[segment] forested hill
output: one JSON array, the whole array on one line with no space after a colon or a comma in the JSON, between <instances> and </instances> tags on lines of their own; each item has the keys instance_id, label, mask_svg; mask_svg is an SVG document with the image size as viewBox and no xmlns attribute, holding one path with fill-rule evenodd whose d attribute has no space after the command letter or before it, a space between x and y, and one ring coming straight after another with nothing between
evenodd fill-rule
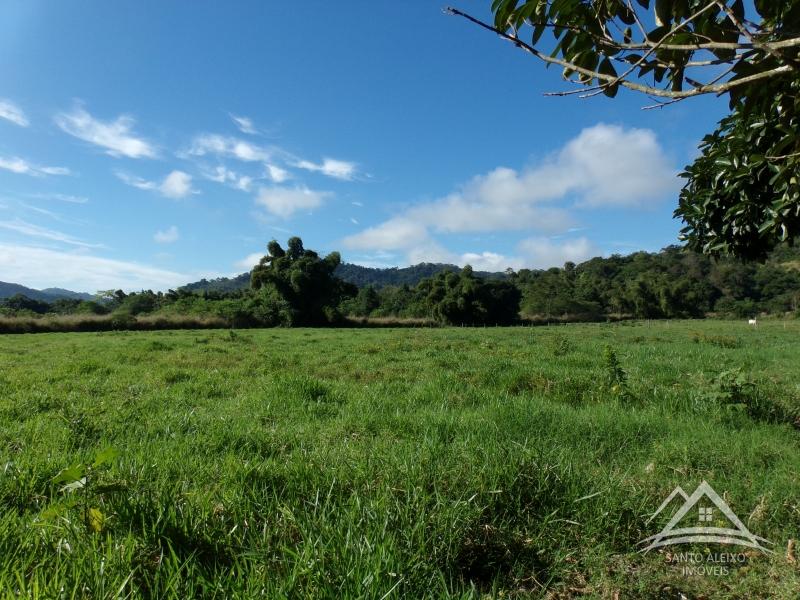
<instances>
[{"instance_id":1,"label":"forested hill","mask_svg":"<svg viewBox=\"0 0 800 600\"><path fill-rule=\"evenodd\" d=\"M9 298L19 294L35 300L50 302L60 299L90 300L94 297L91 294L75 292L59 288L48 288L41 290L33 289L19 284L0 281L0 299L5 298Z\"/></svg>"},{"instance_id":2,"label":"forested hill","mask_svg":"<svg viewBox=\"0 0 800 600\"><path fill-rule=\"evenodd\" d=\"M450 264L432 263L424 263L402 268L373 268L347 263L342 263L335 269L335 276L347 282L360 287L372 286L376 288L407 285L411 287L415 286L422 280L443 271L458 272L462 269L458 266ZM203 279L199 281L185 285L182 289L194 292L212 291L217 292L228 292L247 288L250 284L250 273L244 273L233 278L219 278L211 280ZM504 273L497 273L476 271L474 275L488 279L503 279L508 276Z\"/></svg>"}]
</instances>

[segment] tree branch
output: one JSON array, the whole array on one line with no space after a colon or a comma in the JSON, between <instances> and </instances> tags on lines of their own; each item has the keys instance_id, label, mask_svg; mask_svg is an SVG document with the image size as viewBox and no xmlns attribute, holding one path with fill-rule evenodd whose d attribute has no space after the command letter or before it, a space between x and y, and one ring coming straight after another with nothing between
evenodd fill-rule
<instances>
[{"instance_id":1,"label":"tree branch","mask_svg":"<svg viewBox=\"0 0 800 600\"><path fill-rule=\"evenodd\" d=\"M558 66L609 84L615 83L626 88L653 96L674 99L681 99L706 94L721 94L739 86L775 76L792 70L792 66L784 65L745 77L731 80L718 84L699 85L691 90L681 91L673 91L636 83L579 66L566 60L544 54L532 46L498 28L493 26L455 8L447 7L444 12L451 15L459 16L497 35L544 62ZM729 49L737 49L741 50L751 48L753 44L730 44L714 43L712 44L678 45L661 44L660 49L674 49L693 50L706 48ZM800 45L800 37L769 44L770 48L780 48ZM550 94L553 95L566 95L574 92ZM650 49L650 44L642 49Z\"/></svg>"}]
</instances>

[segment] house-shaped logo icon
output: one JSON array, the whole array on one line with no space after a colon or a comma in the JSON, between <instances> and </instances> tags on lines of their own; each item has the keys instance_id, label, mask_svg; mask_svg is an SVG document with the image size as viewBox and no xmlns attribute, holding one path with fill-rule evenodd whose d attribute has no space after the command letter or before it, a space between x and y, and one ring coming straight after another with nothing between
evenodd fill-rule
<instances>
[{"instance_id":1,"label":"house-shaped logo icon","mask_svg":"<svg viewBox=\"0 0 800 600\"><path fill-rule=\"evenodd\" d=\"M638 544L648 544L641 552L645 553L654 548L677 544L692 543L714 543L745 546L767 552L772 552L763 546L762 542L769 544L773 543L751 533L725 502L706 481L702 482L690 497L679 485L670 494L648 521L649 523L659 514L679 495L684 499L684 503L667 524L659 533L643 540ZM704 497L719 510L727 520L731 527L716 527L703 525L695 527L678 527L678 525ZM697 508L698 519L701 524L714 522L714 507L701 506Z\"/></svg>"}]
</instances>

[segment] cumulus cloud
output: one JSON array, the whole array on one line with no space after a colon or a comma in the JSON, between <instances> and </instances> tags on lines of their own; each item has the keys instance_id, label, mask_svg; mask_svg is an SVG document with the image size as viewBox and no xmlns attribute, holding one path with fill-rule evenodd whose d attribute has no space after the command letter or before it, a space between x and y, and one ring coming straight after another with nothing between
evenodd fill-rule
<instances>
[{"instance_id":1,"label":"cumulus cloud","mask_svg":"<svg viewBox=\"0 0 800 600\"><path fill-rule=\"evenodd\" d=\"M516 253L510 256L490 251L470 252L459 254L450 252L435 242L429 239L409 250L406 257L409 264L414 264L422 262L449 263L460 266L471 265L475 270L497 272L510 268L516 270L524 268L537 269L544 269L552 267L561 267L567 261L579 263L601 254L601 250L585 237L563 240L556 240L544 237L533 237L522 240L516 247Z\"/></svg>"},{"instance_id":2,"label":"cumulus cloud","mask_svg":"<svg viewBox=\"0 0 800 600\"><path fill-rule=\"evenodd\" d=\"M251 135L257 134L258 132L254 125L252 119L242 116L237 116L233 114L230 114L231 119L233 120L239 130L243 133Z\"/></svg>"},{"instance_id":3,"label":"cumulus cloud","mask_svg":"<svg viewBox=\"0 0 800 600\"><path fill-rule=\"evenodd\" d=\"M460 256L457 264L463 266L467 264L471 265L474 270L496 272L506 270L508 267L516 270L524 267L524 260L518 257L507 257L501 254L488 251L484 251L479 253L465 253Z\"/></svg>"},{"instance_id":4,"label":"cumulus cloud","mask_svg":"<svg viewBox=\"0 0 800 600\"><path fill-rule=\"evenodd\" d=\"M162 290L179 286L199 278L201 274L186 274L152 267L133 262L104 258L73 252L66 252L29 246L0 243L0 270L8 280L39 289L47 287L61 287L78 291L92 292L103 289L122 289L126 291L133 291L145 289ZM203 274L213 278L214 274Z\"/></svg>"},{"instance_id":5,"label":"cumulus cloud","mask_svg":"<svg viewBox=\"0 0 800 600\"><path fill-rule=\"evenodd\" d=\"M176 242L179 238L179 233L178 229L174 224L167 229L162 231L162 230L157 231L154 235L154 241L163 244L167 244Z\"/></svg>"},{"instance_id":6,"label":"cumulus cloud","mask_svg":"<svg viewBox=\"0 0 800 600\"><path fill-rule=\"evenodd\" d=\"M97 244L89 243L64 233L54 230L42 227L17 218L13 220L0 221L0 228L15 232L28 237L32 237L65 244L86 249L91 248L99 248L103 245Z\"/></svg>"},{"instance_id":7,"label":"cumulus cloud","mask_svg":"<svg viewBox=\"0 0 800 600\"><path fill-rule=\"evenodd\" d=\"M141 158L154 158L158 155L155 147L149 142L133 133L133 127L135 123L131 116L123 115L112 121L102 121L92 116L82 106L78 106L71 112L58 114L55 118L56 124L65 132L77 138L105 149L107 154L116 157Z\"/></svg>"},{"instance_id":8,"label":"cumulus cloud","mask_svg":"<svg viewBox=\"0 0 800 600\"><path fill-rule=\"evenodd\" d=\"M538 163L520 170L500 167L472 179L452 193L436 200L411 206L395 217L345 238L342 243L348 248L362 250L405 250L411 263L422 254L440 257L448 254L435 239L434 235L479 232L499 232L528 230L546 234L574 231L577 211L602 207L631 208L645 206L661 200L678 190L677 170L671 166L652 131L599 124L583 131L559 150ZM468 258L488 266L505 262L509 266L534 266L567 256L583 257L591 251L585 238L555 245L546 238L532 238L517 257L507 257L491 252L470 253ZM451 260L463 263L467 257L449 255Z\"/></svg>"},{"instance_id":9,"label":"cumulus cloud","mask_svg":"<svg viewBox=\"0 0 800 600\"><path fill-rule=\"evenodd\" d=\"M179 199L198 192L192 188L192 176L182 171L174 170L167 175L161 182L157 182L148 180L121 172L116 172L117 177L127 185L146 191L154 191L159 193L163 196L174 199Z\"/></svg>"},{"instance_id":10,"label":"cumulus cloud","mask_svg":"<svg viewBox=\"0 0 800 600\"><path fill-rule=\"evenodd\" d=\"M384 222L378 225L366 229L345 239L345 246L352 249L375 250L400 250L407 249L419 244L428 239L428 232L425 224L402 217L397 217Z\"/></svg>"},{"instance_id":11,"label":"cumulus cloud","mask_svg":"<svg viewBox=\"0 0 800 600\"><path fill-rule=\"evenodd\" d=\"M555 266L561 266L568 261L579 263L601 254L600 249L584 236L579 238L555 241L547 238L529 238L519 243L518 250L523 258L524 265L529 268L538 268L543 269Z\"/></svg>"},{"instance_id":12,"label":"cumulus cloud","mask_svg":"<svg viewBox=\"0 0 800 600\"><path fill-rule=\"evenodd\" d=\"M264 252L255 252L257 253L252 253L240 260L235 262L234 265L237 268L249 271L256 265L257 265L264 256Z\"/></svg>"},{"instance_id":13,"label":"cumulus cloud","mask_svg":"<svg viewBox=\"0 0 800 600\"><path fill-rule=\"evenodd\" d=\"M160 192L167 197L176 199L185 197L196 192L192 188L192 176L182 171L175 170L167 175L159 187Z\"/></svg>"},{"instance_id":14,"label":"cumulus cloud","mask_svg":"<svg viewBox=\"0 0 800 600\"><path fill-rule=\"evenodd\" d=\"M302 210L308 210L316 208L322 204L326 198L330 196L330 192L312 190L302 186L292 188L275 186L261 188L256 198L256 204L263 207L271 214L284 218L288 218L296 212Z\"/></svg>"},{"instance_id":15,"label":"cumulus cloud","mask_svg":"<svg viewBox=\"0 0 800 600\"><path fill-rule=\"evenodd\" d=\"M71 173L69 169L65 167L37 166L21 158L17 157L6 158L0 157L0 169L6 170L18 174L23 174L36 177L40 177L50 175L68 175Z\"/></svg>"},{"instance_id":16,"label":"cumulus cloud","mask_svg":"<svg viewBox=\"0 0 800 600\"><path fill-rule=\"evenodd\" d=\"M21 127L28 127L29 122L23 111L13 102L7 99L0 99L0 118L7 120Z\"/></svg>"},{"instance_id":17,"label":"cumulus cloud","mask_svg":"<svg viewBox=\"0 0 800 600\"><path fill-rule=\"evenodd\" d=\"M321 164L305 160L299 160L294 163L295 167L314 172L318 172L330 177L342 180L351 180L355 177L357 170L357 166L355 163L329 158L324 158Z\"/></svg>"},{"instance_id":18,"label":"cumulus cloud","mask_svg":"<svg viewBox=\"0 0 800 600\"><path fill-rule=\"evenodd\" d=\"M625 129L619 126L600 124L583 131L563 148L555 160L533 171L539 180L545 178L558 182L554 191L558 196L574 191L581 196L581 203L588 206L640 206L659 201L678 190L680 183L677 170L668 160L653 131L642 129Z\"/></svg>"}]
</instances>

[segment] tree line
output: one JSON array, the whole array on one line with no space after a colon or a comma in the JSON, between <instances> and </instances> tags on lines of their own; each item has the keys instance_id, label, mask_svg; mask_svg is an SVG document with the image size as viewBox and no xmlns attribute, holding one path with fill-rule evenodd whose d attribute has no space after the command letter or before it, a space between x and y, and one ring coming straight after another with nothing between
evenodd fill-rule
<instances>
[{"instance_id":1,"label":"tree line","mask_svg":"<svg viewBox=\"0 0 800 600\"><path fill-rule=\"evenodd\" d=\"M235 327L346 325L348 317L426 319L448 325L509 325L525 320L597 321L612 318L701 318L706 316L743 317L766 313L775 314L797 313L800 296L800 251L787 248L776 249L765 263L744 262L732 259L716 259L679 246L670 246L657 253L639 252L624 256L597 257L580 264L568 262L562 267L509 271L487 277L476 274L469 265L455 272L447 265L413 285L358 286L335 276L342 262L338 251L324 256L305 248L300 237L292 237L284 249L275 239L268 244L267 253L250 273L250 286L243 289L194 291L186 288L164 292L143 291L127 294L120 290L101 291L95 300L65 299L49 302L17 295L0 303L0 314L7 316L66 315L110 315L120 329L142 315L177 316L214 316Z\"/></svg>"}]
</instances>

